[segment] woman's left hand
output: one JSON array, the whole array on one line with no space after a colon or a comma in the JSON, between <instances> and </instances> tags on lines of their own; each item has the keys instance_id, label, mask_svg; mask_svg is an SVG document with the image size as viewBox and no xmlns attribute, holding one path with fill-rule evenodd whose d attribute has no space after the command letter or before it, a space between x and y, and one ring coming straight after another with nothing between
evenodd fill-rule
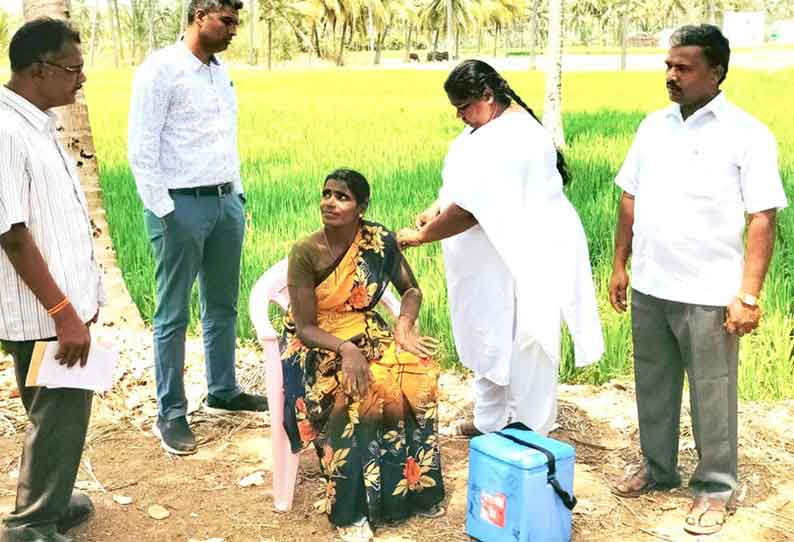
<instances>
[{"instance_id":1,"label":"woman's left hand","mask_svg":"<svg viewBox=\"0 0 794 542\"><path fill-rule=\"evenodd\" d=\"M402 228L397 234L397 239L398 243L401 248L410 247L415 247L420 246L423 242L421 233L419 230L410 228Z\"/></svg>"},{"instance_id":2,"label":"woman's left hand","mask_svg":"<svg viewBox=\"0 0 794 542\"><path fill-rule=\"evenodd\" d=\"M437 340L431 337L425 336L420 336L418 332L418 326L415 326L413 321L400 317L396 325L394 334L398 349L404 350L422 358L429 358L435 356L439 348L439 344Z\"/></svg>"}]
</instances>

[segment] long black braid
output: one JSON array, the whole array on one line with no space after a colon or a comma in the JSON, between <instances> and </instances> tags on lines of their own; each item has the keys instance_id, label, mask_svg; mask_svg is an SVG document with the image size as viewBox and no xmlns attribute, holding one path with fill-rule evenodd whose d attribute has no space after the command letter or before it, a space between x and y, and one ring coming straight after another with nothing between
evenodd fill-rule
<instances>
[{"instance_id":1,"label":"long black braid","mask_svg":"<svg viewBox=\"0 0 794 542\"><path fill-rule=\"evenodd\" d=\"M449 96L457 100L463 100L482 97L486 89L490 89L493 93L495 101L506 108L514 101L525 110L539 123L541 122L533 111L509 85L505 79L490 65L480 60L465 60L455 67L449 75L444 85L445 90ZM556 163L557 168L562 178L563 184L568 184L570 177L564 155L560 150L556 149L557 158Z\"/></svg>"}]
</instances>

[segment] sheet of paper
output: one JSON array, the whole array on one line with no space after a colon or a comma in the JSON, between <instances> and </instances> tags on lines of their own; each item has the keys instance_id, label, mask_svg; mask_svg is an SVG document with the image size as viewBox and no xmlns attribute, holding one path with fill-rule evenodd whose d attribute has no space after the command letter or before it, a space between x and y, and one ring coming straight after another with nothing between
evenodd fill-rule
<instances>
[{"instance_id":1,"label":"sheet of paper","mask_svg":"<svg viewBox=\"0 0 794 542\"><path fill-rule=\"evenodd\" d=\"M113 384L113 375L118 358L118 349L101 344L92 343L85 367L80 367L79 362L70 368L62 364L54 358L58 350L58 342L54 341L46 342L40 341L35 344L34 350L26 380L26 386L34 387L86 389L101 392L109 390Z\"/></svg>"}]
</instances>

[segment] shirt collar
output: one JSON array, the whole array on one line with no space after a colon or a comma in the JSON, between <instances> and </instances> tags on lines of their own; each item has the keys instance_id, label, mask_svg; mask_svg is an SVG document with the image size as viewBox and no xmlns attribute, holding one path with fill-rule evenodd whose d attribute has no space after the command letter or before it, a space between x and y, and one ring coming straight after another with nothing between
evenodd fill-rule
<instances>
[{"instance_id":1,"label":"shirt collar","mask_svg":"<svg viewBox=\"0 0 794 542\"><path fill-rule=\"evenodd\" d=\"M190 51L185 42L183 37L179 42L178 47L180 47L184 54L190 59L191 65L193 69L197 71L202 68L208 65L204 63ZM220 64L218 58L214 54L209 57L210 64L218 65Z\"/></svg>"},{"instance_id":2,"label":"shirt collar","mask_svg":"<svg viewBox=\"0 0 794 542\"><path fill-rule=\"evenodd\" d=\"M36 129L42 132L54 133L56 125L56 116L51 110L43 111L28 100L22 96L4 86L0 86L0 101L18 113Z\"/></svg>"},{"instance_id":3,"label":"shirt collar","mask_svg":"<svg viewBox=\"0 0 794 542\"><path fill-rule=\"evenodd\" d=\"M710 112L717 120L724 115L728 106L728 103L723 91L720 91L713 99L690 116L689 119L696 119L704 116ZM681 109L680 104L673 103L668 108L666 114L668 117L672 117L682 122L683 122L683 118L681 114Z\"/></svg>"}]
</instances>

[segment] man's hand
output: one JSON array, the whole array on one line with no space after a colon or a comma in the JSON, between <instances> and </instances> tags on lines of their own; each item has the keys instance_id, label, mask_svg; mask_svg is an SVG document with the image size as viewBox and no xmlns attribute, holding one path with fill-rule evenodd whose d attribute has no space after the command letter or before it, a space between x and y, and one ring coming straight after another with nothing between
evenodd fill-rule
<instances>
[{"instance_id":1,"label":"man's hand","mask_svg":"<svg viewBox=\"0 0 794 542\"><path fill-rule=\"evenodd\" d=\"M85 366L90 348L91 338L87 324L82 322L71 304L68 304L64 309L54 316L56 331L59 347L55 357L63 365L73 367L79 360L81 368Z\"/></svg>"},{"instance_id":2,"label":"man's hand","mask_svg":"<svg viewBox=\"0 0 794 542\"><path fill-rule=\"evenodd\" d=\"M423 242L422 234L419 230L410 228L402 228L397 234L397 239L398 243L401 248L420 246Z\"/></svg>"},{"instance_id":3,"label":"man's hand","mask_svg":"<svg viewBox=\"0 0 794 542\"><path fill-rule=\"evenodd\" d=\"M727 307L726 321L724 325L727 332L733 334L740 336L750 333L758 327L762 313L760 307L747 305L736 297Z\"/></svg>"},{"instance_id":4,"label":"man's hand","mask_svg":"<svg viewBox=\"0 0 794 542\"><path fill-rule=\"evenodd\" d=\"M415 220L415 224L416 228L420 228L424 227L427 223L431 222L434 218L440 214L440 206L436 203L435 203L429 207L418 215Z\"/></svg>"},{"instance_id":5,"label":"man's hand","mask_svg":"<svg viewBox=\"0 0 794 542\"><path fill-rule=\"evenodd\" d=\"M619 313L624 313L627 309L627 290L629 283L629 275L624 267L617 267L613 269L608 288L611 306Z\"/></svg>"},{"instance_id":6,"label":"man's hand","mask_svg":"<svg viewBox=\"0 0 794 542\"><path fill-rule=\"evenodd\" d=\"M429 358L435 356L439 347L438 341L432 337L420 336L418 329L414 322L404 317L400 317L395 327L394 335L398 348L411 353L421 358Z\"/></svg>"}]
</instances>

